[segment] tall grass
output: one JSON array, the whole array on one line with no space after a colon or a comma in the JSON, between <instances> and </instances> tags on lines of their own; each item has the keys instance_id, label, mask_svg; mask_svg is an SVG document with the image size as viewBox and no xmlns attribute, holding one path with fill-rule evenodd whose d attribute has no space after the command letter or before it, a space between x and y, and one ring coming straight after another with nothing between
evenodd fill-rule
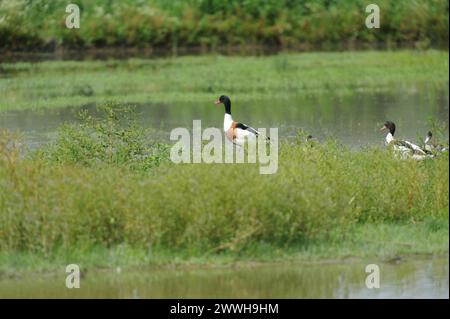
<instances>
[{"instance_id":1,"label":"tall grass","mask_svg":"<svg viewBox=\"0 0 450 319\"><path fill-rule=\"evenodd\" d=\"M389 46L410 42L421 48L437 45L448 45L448 1L443 0L423 1L411 1L381 0L376 3L380 6L382 27L376 31L367 29L364 22L367 14L365 10L367 3L359 0L342 1L334 0L235 0L231 1L211 0L174 0L170 1L154 0L133 1L77 0L81 10L81 28L77 30L66 29L64 24L66 1L24 0L0 1L0 40L0 49L19 50L52 50L60 46L67 48L119 46L178 48L196 46L211 48L238 45L259 45L308 48L317 47L327 48L334 45L353 47L355 43L372 44L383 42Z\"/></svg>"},{"instance_id":2,"label":"tall grass","mask_svg":"<svg viewBox=\"0 0 450 319\"><path fill-rule=\"evenodd\" d=\"M160 246L187 252L205 252L239 251L258 242L285 247L301 243L306 244L320 238L325 241L331 234L344 234L356 224L384 222L414 223L431 217L448 218L449 184L448 154L422 162L395 159L387 150L373 149L351 151L335 142L311 145L300 138L294 143L283 142L280 148L278 173L270 176L259 174L259 166L252 164L190 164L176 165L166 160L143 170L135 170L133 160L116 163L73 162L72 154L50 148L34 156L22 156L9 133L2 132L0 139L0 251L23 251L48 256L71 248L88 249L95 247L113 247L121 244L151 251ZM63 142L66 150L81 141L69 134Z\"/></svg>"}]
</instances>

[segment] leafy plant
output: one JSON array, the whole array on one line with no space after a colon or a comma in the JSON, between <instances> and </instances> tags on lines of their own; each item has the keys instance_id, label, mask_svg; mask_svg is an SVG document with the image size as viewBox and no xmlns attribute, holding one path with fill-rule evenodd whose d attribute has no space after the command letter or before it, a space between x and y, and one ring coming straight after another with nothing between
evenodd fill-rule
<instances>
[{"instance_id":1,"label":"leafy plant","mask_svg":"<svg viewBox=\"0 0 450 319\"><path fill-rule=\"evenodd\" d=\"M93 166L101 164L120 166L135 170L147 170L157 165L168 158L168 145L156 142L148 143L148 136L143 128L139 126L134 118L134 113L132 108L109 102L97 107L98 116L94 117L86 110L79 112L80 124L65 124L59 129L58 138L55 142L49 144L36 152L35 157L42 159L49 163L72 164L79 164L87 166Z\"/></svg>"}]
</instances>

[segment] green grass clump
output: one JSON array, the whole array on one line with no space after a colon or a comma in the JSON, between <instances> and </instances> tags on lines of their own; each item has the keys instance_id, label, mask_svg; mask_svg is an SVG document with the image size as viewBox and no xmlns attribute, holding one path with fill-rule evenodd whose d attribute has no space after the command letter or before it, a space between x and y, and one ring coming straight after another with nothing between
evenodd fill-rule
<instances>
[{"instance_id":1,"label":"green grass clump","mask_svg":"<svg viewBox=\"0 0 450 319\"><path fill-rule=\"evenodd\" d=\"M89 166L109 165L114 166L125 166L129 169L145 171L169 158L169 145L157 142L148 142L148 132L137 124L130 107L125 107L109 102L97 107L99 114L95 117L91 115L85 110L80 112L80 124L68 124L62 125L59 131L57 140L44 146L35 153L35 157L53 164L75 164Z\"/></svg>"},{"instance_id":2,"label":"green grass clump","mask_svg":"<svg viewBox=\"0 0 450 319\"><path fill-rule=\"evenodd\" d=\"M245 263L253 264L259 262L279 263L294 262L327 262L344 260L348 258L355 259L373 259L389 261L393 259L423 256L444 256L448 254L448 241L449 231L448 217L427 217L424 221L414 222L399 222L359 223L346 232L338 228L329 232L326 239L321 239L287 245L258 241L249 242L239 250L224 250L219 253L187 250L177 248L156 246L148 247L140 247L123 244L107 247L103 245L84 247L77 246L57 249L50 254L28 251L0 251L0 279L16 276L23 273L41 271L59 271L75 261L83 270L101 268L110 268L123 267L129 270L133 267L154 266L170 267L177 266L212 266Z\"/></svg>"},{"instance_id":3,"label":"green grass clump","mask_svg":"<svg viewBox=\"0 0 450 319\"><path fill-rule=\"evenodd\" d=\"M351 151L335 142L312 145L300 139L294 143L283 142L280 146L278 172L273 175L259 175L259 164L174 164L166 160L146 170L135 170L133 158L129 163L102 162L97 165L91 161L86 165L64 160L74 158L65 151L56 156L21 156L11 136L3 132L0 142L0 251L9 252L21 251L51 257L74 248L88 251L96 247L113 247L124 245L145 251L164 248L187 255L218 254L225 252L243 253L256 244L283 248L302 247L319 242L332 244L338 238L350 236L352 230L359 225L390 223L408 225L425 222L430 231L442 229L442 223L435 220L448 220L449 186L449 167L448 154L422 162L399 160L387 151L374 148L358 151ZM80 143L76 137L64 144Z\"/></svg>"}]
</instances>

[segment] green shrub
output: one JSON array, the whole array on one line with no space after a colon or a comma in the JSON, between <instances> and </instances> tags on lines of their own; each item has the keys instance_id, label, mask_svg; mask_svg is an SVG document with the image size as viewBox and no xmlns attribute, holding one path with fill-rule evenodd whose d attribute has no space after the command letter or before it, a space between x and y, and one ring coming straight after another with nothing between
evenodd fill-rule
<instances>
[{"instance_id":1,"label":"green shrub","mask_svg":"<svg viewBox=\"0 0 450 319\"><path fill-rule=\"evenodd\" d=\"M144 129L137 124L134 118L132 109L109 102L96 108L100 116L94 117L85 110L80 113L80 124L65 124L59 130L57 140L43 147L34 156L49 163L70 164L79 164L87 166L95 166L101 164L126 167L135 170L147 170L152 167L157 166L160 162L168 159L169 151L168 145L156 142L148 142L148 135Z\"/></svg>"},{"instance_id":2,"label":"green shrub","mask_svg":"<svg viewBox=\"0 0 450 319\"><path fill-rule=\"evenodd\" d=\"M382 27L374 31L366 28L364 22L367 14L365 10L366 3L359 0L342 1L320 0L307 1L299 0L235 0L231 1L211 0L175 0L169 1L155 0L131 1L79 0L82 27L77 30L69 30L64 26L66 1L59 0L49 1L8 0L0 2L0 17L5 17L0 22L0 49L23 50L53 48L58 44L68 48L118 46L150 46L172 48L180 46L207 46L213 48L240 44L251 45L270 45L307 48L318 47L326 49L335 46L351 46L355 43L378 46L382 42L392 46L408 44L421 48L432 46L448 46L448 22L449 10L448 1L443 0L421 1L411 1L381 0L376 3L380 6Z\"/></svg>"}]
</instances>

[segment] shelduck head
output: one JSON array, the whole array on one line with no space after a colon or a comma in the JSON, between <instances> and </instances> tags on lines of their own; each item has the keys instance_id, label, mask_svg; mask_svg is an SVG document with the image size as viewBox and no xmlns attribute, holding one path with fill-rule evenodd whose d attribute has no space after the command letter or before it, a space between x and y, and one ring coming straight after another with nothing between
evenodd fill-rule
<instances>
[{"instance_id":1,"label":"shelduck head","mask_svg":"<svg viewBox=\"0 0 450 319\"><path fill-rule=\"evenodd\" d=\"M392 137L394 135L396 128L395 124L394 123L390 121L386 121L383 126L383 127L380 128L380 131L383 132L387 130L391 133Z\"/></svg>"},{"instance_id":2,"label":"shelduck head","mask_svg":"<svg viewBox=\"0 0 450 319\"><path fill-rule=\"evenodd\" d=\"M427 144L429 143L432 137L432 133L433 132L429 131L428 132L425 139L424 143Z\"/></svg>"},{"instance_id":3,"label":"shelduck head","mask_svg":"<svg viewBox=\"0 0 450 319\"><path fill-rule=\"evenodd\" d=\"M218 100L217 100L213 103L216 105L224 104L225 108L225 113L230 114L231 114L231 102L229 97L225 95L221 95Z\"/></svg>"}]
</instances>

